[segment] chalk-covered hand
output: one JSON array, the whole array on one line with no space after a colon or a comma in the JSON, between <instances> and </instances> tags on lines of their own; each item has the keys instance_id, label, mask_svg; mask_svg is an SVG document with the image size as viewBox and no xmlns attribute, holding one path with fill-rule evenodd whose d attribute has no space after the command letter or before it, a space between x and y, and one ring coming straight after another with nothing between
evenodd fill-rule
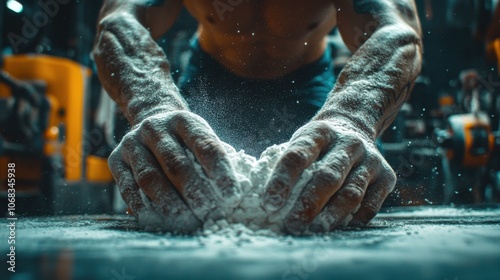
<instances>
[{"instance_id":1,"label":"chalk-covered hand","mask_svg":"<svg viewBox=\"0 0 500 280\"><path fill-rule=\"evenodd\" d=\"M313 162L317 162L318 169L313 172L313 176L303 190L286 219L285 224L289 232L296 234L303 232L311 225L316 217L325 232L345 224L366 224L376 215L386 197L392 190L397 179L394 172L376 148L373 140L353 123L344 119L331 118L327 120L313 120L302 127L293 135L288 147L279 160L267 184L266 194L264 198L264 207L270 211L276 211L283 207L289 198L292 189L301 175L302 171L310 166Z\"/></svg>"},{"instance_id":2,"label":"chalk-covered hand","mask_svg":"<svg viewBox=\"0 0 500 280\"><path fill-rule=\"evenodd\" d=\"M190 232L207 219L215 219L223 217L231 205L237 204L240 194L240 189L222 143L204 119L190 112L170 74L171 70L166 55L151 35L148 22L148 11L155 8L142 1L105 1L101 10L93 54L101 83L133 127L110 156L108 163L124 199L141 223L141 213L151 208L159 214L164 222L164 230ZM194 162L195 158L202 167L197 170Z\"/></svg>"},{"instance_id":3,"label":"chalk-covered hand","mask_svg":"<svg viewBox=\"0 0 500 280\"><path fill-rule=\"evenodd\" d=\"M228 210L221 205L234 205L238 203L241 193L240 189L227 155L221 142L204 119L186 110L180 110L166 113L159 113L147 117L128 132L109 158L109 165L124 199L135 214L139 213L150 204L172 226L171 230L187 232L193 230L200 225L200 221L208 219L217 219L223 217ZM204 170L197 170L193 162L194 157ZM186 225L186 220L191 221L197 221ZM189 216L194 214L195 218Z\"/></svg>"}]
</instances>

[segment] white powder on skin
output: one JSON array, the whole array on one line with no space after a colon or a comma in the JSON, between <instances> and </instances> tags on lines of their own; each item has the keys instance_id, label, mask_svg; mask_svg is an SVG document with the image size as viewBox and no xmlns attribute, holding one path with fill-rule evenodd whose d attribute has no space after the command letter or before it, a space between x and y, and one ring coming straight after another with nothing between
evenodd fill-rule
<instances>
[{"instance_id":1,"label":"white powder on skin","mask_svg":"<svg viewBox=\"0 0 500 280\"><path fill-rule=\"evenodd\" d=\"M140 194L145 205L145 209L143 209L137 213L138 224L148 231L163 231L181 233L188 233L196 231L201 225L200 221L196 219L194 215L185 204L181 204L173 200L176 198L164 198L164 202L171 206L168 216L161 215L162 211L159 205L156 205L149 200L145 194L144 194L141 189Z\"/></svg>"}]
</instances>

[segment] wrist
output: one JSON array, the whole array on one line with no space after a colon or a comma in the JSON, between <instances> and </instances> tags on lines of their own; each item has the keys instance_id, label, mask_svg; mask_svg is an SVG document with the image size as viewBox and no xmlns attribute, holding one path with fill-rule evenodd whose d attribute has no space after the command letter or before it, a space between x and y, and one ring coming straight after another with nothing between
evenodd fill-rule
<instances>
[{"instance_id":1,"label":"wrist","mask_svg":"<svg viewBox=\"0 0 500 280\"><path fill-rule=\"evenodd\" d=\"M131 100L122 111L132 126L141 123L145 119L152 116L160 114L167 113L175 111L187 111L188 107L180 97L179 98L171 96L166 98L169 100L158 100L158 102L154 102L155 98L152 100L148 100L148 102L144 102L143 98L136 98L141 100Z\"/></svg>"},{"instance_id":2,"label":"wrist","mask_svg":"<svg viewBox=\"0 0 500 280\"><path fill-rule=\"evenodd\" d=\"M115 14L118 15L125 13L135 16L139 16L141 11L141 4L136 1L126 1L108 0L103 2L100 12L100 20L107 16Z\"/></svg>"},{"instance_id":3,"label":"wrist","mask_svg":"<svg viewBox=\"0 0 500 280\"><path fill-rule=\"evenodd\" d=\"M313 119L313 121L326 121L336 126L343 127L350 130L354 131L359 134L361 134L364 138L368 140L373 141L378 137L376 127L375 125L371 125L371 121L367 121L365 117L358 116L353 113L346 113L336 110L337 111L321 110Z\"/></svg>"}]
</instances>

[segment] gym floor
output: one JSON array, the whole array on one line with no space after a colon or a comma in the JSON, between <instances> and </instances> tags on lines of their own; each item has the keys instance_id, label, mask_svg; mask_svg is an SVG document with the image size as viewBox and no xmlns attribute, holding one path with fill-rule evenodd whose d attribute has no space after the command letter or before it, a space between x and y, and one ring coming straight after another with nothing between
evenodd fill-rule
<instances>
[{"instance_id":1,"label":"gym floor","mask_svg":"<svg viewBox=\"0 0 500 280\"><path fill-rule=\"evenodd\" d=\"M247 279L441 279L500 279L500 205L485 205L478 207L454 207L432 206L412 208L394 208L382 212L367 228L359 229L355 228L340 230L324 236L300 237L260 235L246 231L232 231L221 234L202 234L195 236L178 236L142 231L130 216L108 216L98 215L19 218L17 222L16 274L0 271L1 279L25 280L34 279ZM7 240L7 231L0 231L0 240ZM9 252L1 251L3 257Z\"/></svg>"}]
</instances>

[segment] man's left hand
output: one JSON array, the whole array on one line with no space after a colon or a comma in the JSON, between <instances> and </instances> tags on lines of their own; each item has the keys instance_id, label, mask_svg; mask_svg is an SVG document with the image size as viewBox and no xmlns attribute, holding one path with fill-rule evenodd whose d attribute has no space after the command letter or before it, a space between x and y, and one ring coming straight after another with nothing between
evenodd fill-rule
<instances>
[{"instance_id":1,"label":"man's left hand","mask_svg":"<svg viewBox=\"0 0 500 280\"><path fill-rule=\"evenodd\" d=\"M276 211L282 208L290 197L291 191L300 177L303 170L309 167L313 162L317 162L317 169L313 172L313 176L304 188L287 217L285 223L288 231L293 234L298 234L304 232L319 214L323 231L330 231L341 225L362 225L367 223L378 213L384 200L394 187L396 180L395 173L377 149L373 140L353 123L342 118L333 118L326 120L314 120L303 126L293 135L288 147L279 160L266 186L266 194L264 198L264 207L269 211Z\"/></svg>"}]
</instances>

